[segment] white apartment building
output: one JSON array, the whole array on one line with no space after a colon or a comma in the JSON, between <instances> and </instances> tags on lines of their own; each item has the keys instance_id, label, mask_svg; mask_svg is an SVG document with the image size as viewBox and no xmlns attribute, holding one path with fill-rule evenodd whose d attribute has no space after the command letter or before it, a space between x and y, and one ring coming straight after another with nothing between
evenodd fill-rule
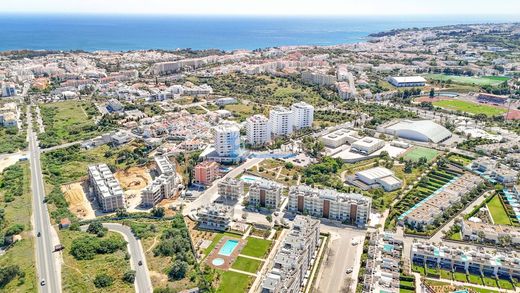
<instances>
[{"instance_id":1,"label":"white apartment building","mask_svg":"<svg viewBox=\"0 0 520 293\"><path fill-rule=\"evenodd\" d=\"M218 194L223 197L227 199L233 200L237 200L244 195L244 183L242 180L229 177L227 177L218 182Z\"/></svg>"},{"instance_id":2,"label":"white apartment building","mask_svg":"<svg viewBox=\"0 0 520 293\"><path fill-rule=\"evenodd\" d=\"M285 136L290 135L293 131L293 120L292 111L287 108L280 106L276 106L271 109L269 116L269 122L271 129L271 133L275 136Z\"/></svg>"},{"instance_id":3,"label":"white apartment building","mask_svg":"<svg viewBox=\"0 0 520 293\"><path fill-rule=\"evenodd\" d=\"M293 221L293 225L281 244L273 260L273 265L267 273L262 282L262 292L276 293L281 292L285 293L294 292L300 292L305 283L305 277L312 264L319 245L320 221L308 217L297 215Z\"/></svg>"},{"instance_id":4,"label":"white apartment building","mask_svg":"<svg viewBox=\"0 0 520 293\"><path fill-rule=\"evenodd\" d=\"M89 183L92 189L92 193L97 199L99 204L104 212L112 212L118 209L123 209L125 208L123 191L119 183L109 168L106 164L101 164L97 165L92 165L88 167L89 175Z\"/></svg>"},{"instance_id":5,"label":"white apartment building","mask_svg":"<svg viewBox=\"0 0 520 293\"><path fill-rule=\"evenodd\" d=\"M313 120L314 116L314 107L311 105L305 102L298 102L300 103L296 103L291 106L293 118L293 125L294 129L298 129L312 127Z\"/></svg>"},{"instance_id":6,"label":"white apartment building","mask_svg":"<svg viewBox=\"0 0 520 293\"><path fill-rule=\"evenodd\" d=\"M214 140L215 149L219 157L235 157L239 156L240 152L240 130L237 124L233 123L227 123L216 126L215 129Z\"/></svg>"},{"instance_id":7,"label":"white apartment building","mask_svg":"<svg viewBox=\"0 0 520 293\"><path fill-rule=\"evenodd\" d=\"M142 206L152 207L159 203L162 199L169 198L175 195L177 179L176 176L175 165L170 162L166 156L156 156L154 159L160 176L156 177L141 193L142 197Z\"/></svg>"},{"instance_id":8,"label":"white apartment building","mask_svg":"<svg viewBox=\"0 0 520 293\"><path fill-rule=\"evenodd\" d=\"M281 193L282 195L283 186L275 182L266 180L257 180L250 185L249 194L249 203L252 205L257 205L257 206L271 209L275 209L279 207L280 203Z\"/></svg>"},{"instance_id":9,"label":"white apartment building","mask_svg":"<svg viewBox=\"0 0 520 293\"><path fill-rule=\"evenodd\" d=\"M250 117L246 120L246 128L247 142L253 146L259 146L264 145L270 142L271 136L271 130L269 124L269 119L263 115L257 114Z\"/></svg>"},{"instance_id":10,"label":"white apartment building","mask_svg":"<svg viewBox=\"0 0 520 293\"><path fill-rule=\"evenodd\" d=\"M463 239L476 240L482 240L487 242L500 243L500 239L506 237L510 238L512 244L520 244L520 230L518 227L502 225L498 225L479 222L475 222L471 219L462 221L461 230Z\"/></svg>"},{"instance_id":11,"label":"white apartment building","mask_svg":"<svg viewBox=\"0 0 520 293\"><path fill-rule=\"evenodd\" d=\"M305 71L307 72L303 72L301 76L303 81L307 83L313 84L324 85L333 85L336 81L336 76L323 73L319 72L313 72Z\"/></svg>"},{"instance_id":12,"label":"white apartment building","mask_svg":"<svg viewBox=\"0 0 520 293\"><path fill-rule=\"evenodd\" d=\"M371 199L356 193L341 193L331 189L318 189L303 185L291 186L289 192L289 201L287 209L291 212L306 214L321 218L325 218L359 226L362 227L368 225L371 207Z\"/></svg>"},{"instance_id":13,"label":"white apartment building","mask_svg":"<svg viewBox=\"0 0 520 293\"><path fill-rule=\"evenodd\" d=\"M234 207L218 204L213 203L203 207L199 208L197 212L197 216L199 227L212 230L225 231L229 229L233 217L234 211Z\"/></svg>"}]
</instances>

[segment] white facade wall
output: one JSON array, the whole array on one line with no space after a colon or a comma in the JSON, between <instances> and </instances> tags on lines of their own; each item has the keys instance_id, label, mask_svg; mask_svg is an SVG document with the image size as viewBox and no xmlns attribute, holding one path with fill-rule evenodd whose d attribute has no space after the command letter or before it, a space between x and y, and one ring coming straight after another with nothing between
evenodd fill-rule
<instances>
[{"instance_id":1,"label":"white facade wall","mask_svg":"<svg viewBox=\"0 0 520 293\"><path fill-rule=\"evenodd\" d=\"M264 145L270 142L271 135L271 131L269 123L269 119L263 115L255 115L248 118L246 122L246 126L247 142L254 146Z\"/></svg>"},{"instance_id":2,"label":"white facade wall","mask_svg":"<svg viewBox=\"0 0 520 293\"><path fill-rule=\"evenodd\" d=\"M291 108L292 109L293 121L293 126L295 129L299 129L303 128L312 127L313 120L314 116L314 108L313 106L309 104L304 102L300 102L300 103L293 104Z\"/></svg>"},{"instance_id":3,"label":"white facade wall","mask_svg":"<svg viewBox=\"0 0 520 293\"><path fill-rule=\"evenodd\" d=\"M293 131L293 118L292 111L284 107L276 106L270 111L269 122L271 129L271 133L275 136L283 136L290 135Z\"/></svg>"}]
</instances>

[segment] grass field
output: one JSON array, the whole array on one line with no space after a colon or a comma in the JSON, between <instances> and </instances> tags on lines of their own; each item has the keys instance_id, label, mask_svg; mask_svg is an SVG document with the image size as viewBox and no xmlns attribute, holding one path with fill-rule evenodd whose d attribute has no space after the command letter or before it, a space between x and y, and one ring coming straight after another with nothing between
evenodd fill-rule
<instances>
[{"instance_id":1,"label":"grass field","mask_svg":"<svg viewBox=\"0 0 520 293\"><path fill-rule=\"evenodd\" d=\"M438 151L432 149L421 147L415 146L404 154L404 158L405 160L418 161L420 157L425 157L428 161L429 162L435 158L438 154Z\"/></svg>"},{"instance_id":2,"label":"grass field","mask_svg":"<svg viewBox=\"0 0 520 293\"><path fill-rule=\"evenodd\" d=\"M469 102L465 101L457 100L441 100L431 103L435 106L451 110L464 112L472 114L484 114L487 116L495 116L503 114L508 111L502 108L486 105Z\"/></svg>"},{"instance_id":3,"label":"grass field","mask_svg":"<svg viewBox=\"0 0 520 293\"><path fill-rule=\"evenodd\" d=\"M100 134L100 130L94 121L95 116L99 114L95 105L91 102L71 100L69 101L41 104L40 106L42 118L45 128L45 132L39 137L43 146L49 146L90 138Z\"/></svg>"},{"instance_id":4,"label":"grass field","mask_svg":"<svg viewBox=\"0 0 520 293\"><path fill-rule=\"evenodd\" d=\"M36 281L36 274L34 262L34 239L30 232L31 228L30 220L31 214L31 204L30 175L28 163L18 163L23 168L23 179L22 183L23 192L21 196L14 196L12 201L8 203L4 202L4 191L0 187L0 206L4 211L5 224L23 224L25 232L22 232L22 240L17 242L0 257L0 268L10 265L17 265L20 269L25 274L25 278L16 278L4 287L0 288L0 292L27 292L37 292L38 288ZM0 224L0 232L3 232L2 227Z\"/></svg>"},{"instance_id":5,"label":"grass field","mask_svg":"<svg viewBox=\"0 0 520 293\"><path fill-rule=\"evenodd\" d=\"M496 224L511 225L511 222L505 209L498 195L496 195L488 202L487 207L490 212L494 222Z\"/></svg>"},{"instance_id":6,"label":"grass field","mask_svg":"<svg viewBox=\"0 0 520 293\"><path fill-rule=\"evenodd\" d=\"M248 258L239 256L235 261L232 266L233 269L254 273L256 273L262 264L262 262L258 260Z\"/></svg>"},{"instance_id":7,"label":"grass field","mask_svg":"<svg viewBox=\"0 0 520 293\"><path fill-rule=\"evenodd\" d=\"M497 86L506 81L510 79L506 77L492 76L475 77L463 76L459 76L439 74L429 74L424 77L430 80L445 81L451 80L453 83L466 85L491 86Z\"/></svg>"},{"instance_id":8,"label":"grass field","mask_svg":"<svg viewBox=\"0 0 520 293\"><path fill-rule=\"evenodd\" d=\"M246 245L241 252L241 254L254 257L263 258L268 252L273 241L250 237L247 239L247 243Z\"/></svg>"},{"instance_id":9,"label":"grass field","mask_svg":"<svg viewBox=\"0 0 520 293\"><path fill-rule=\"evenodd\" d=\"M125 252L119 251L112 254L97 255L91 260L76 260L70 253L70 248L73 240L89 234L85 233L86 232L62 230L60 233L60 239L65 248L63 252L63 258L62 283L64 292L134 292L134 288L133 284L128 284L122 280L123 274L130 269L129 260L125 260ZM102 290L95 287L93 280L98 273L105 273L114 278L113 284L109 287ZM106 236L114 236L122 238L120 234L108 232Z\"/></svg>"},{"instance_id":10,"label":"grass field","mask_svg":"<svg viewBox=\"0 0 520 293\"><path fill-rule=\"evenodd\" d=\"M232 293L247 292L249 285L252 281L252 277L247 275L231 271L225 271L221 276L220 284L216 292L223 293Z\"/></svg>"}]
</instances>

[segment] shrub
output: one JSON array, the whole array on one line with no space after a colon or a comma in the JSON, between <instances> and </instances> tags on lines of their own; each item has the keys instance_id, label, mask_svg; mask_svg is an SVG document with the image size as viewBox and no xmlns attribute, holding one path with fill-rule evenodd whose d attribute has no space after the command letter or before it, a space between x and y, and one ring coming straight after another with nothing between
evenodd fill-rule
<instances>
[{"instance_id":1,"label":"shrub","mask_svg":"<svg viewBox=\"0 0 520 293\"><path fill-rule=\"evenodd\" d=\"M134 283L136 274L136 272L135 270L131 270L124 273L123 280L128 283Z\"/></svg>"},{"instance_id":2,"label":"shrub","mask_svg":"<svg viewBox=\"0 0 520 293\"><path fill-rule=\"evenodd\" d=\"M104 288L108 287L112 285L114 280L113 277L109 276L106 274L102 273L97 275L96 276L94 280L94 284L96 288Z\"/></svg>"},{"instance_id":3,"label":"shrub","mask_svg":"<svg viewBox=\"0 0 520 293\"><path fill-rule=\"evenodd\" d=\"M169 278L172 280L178 280L183 279L188 269L188 263L185 262L181 260L175 260L168 274Z\"/></svg>"}]
</instances>

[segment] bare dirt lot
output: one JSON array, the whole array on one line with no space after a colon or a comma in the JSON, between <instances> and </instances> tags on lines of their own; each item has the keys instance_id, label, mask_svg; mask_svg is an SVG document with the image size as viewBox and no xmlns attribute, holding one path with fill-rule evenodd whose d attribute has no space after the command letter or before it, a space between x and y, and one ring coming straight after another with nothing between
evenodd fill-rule
<instances>
[{"instance_id":1,"label":"bare dirt lot","mask_svg":"<svg viewBox=\"0 0 520 293\"><path fill-rule=\"evenodd\" d=\"M76 182L71 184L63 185L61 188L64 194L65 198L69 204L69 210L76 215L79 219L91 219L95 218L95 213L93 209L91 204L87 198L85 191L87 188L87 182Z\"/></svg>"},{"instance_id":2,"label":"bare dirt lot","mask_svg":"<svg viewBox=\"0 0 520 293\"><path fill-rule=\"evenodd\" d=\"M116 178L120 183L121 187L124 191L128 205L129 211L134 211L141 202L141 190L145 188L152 180L150 174L150 170L146 167L130 167L129 169L123 170L118 171L114 174Z\"/></svg>"}]
</instances>

